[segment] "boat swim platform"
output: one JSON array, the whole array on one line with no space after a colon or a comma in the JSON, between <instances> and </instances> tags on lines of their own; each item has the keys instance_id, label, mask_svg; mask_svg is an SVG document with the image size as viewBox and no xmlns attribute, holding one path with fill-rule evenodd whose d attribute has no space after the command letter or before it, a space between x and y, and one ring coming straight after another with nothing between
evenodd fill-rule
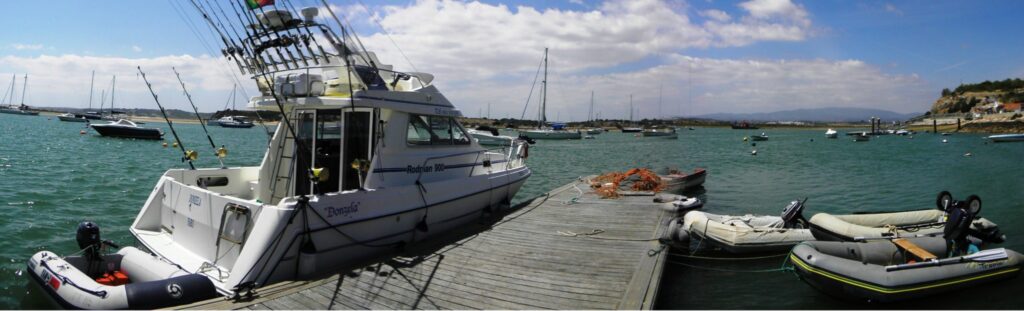
<instances>
[{"instance_id":1,"label":"boat swim platform","mask_svg":"<svg viewBox=\"0 0 1024 311\"><path fill-rule=\"evenodd\" d=\"M653 309L669 249L659 242L674 214L662 210L661 203L654 203L652 194L623 196L615 199L602 199L590 190L588 183L579 179L538 197L516 205L486 223L476 225L410 247L395 256L351 271L312 281L288 281L269 285L256 290L256 295L247 301L237 301L220 298L174 307L174 309L513 309Z\"/></svg>"}]
</instances>

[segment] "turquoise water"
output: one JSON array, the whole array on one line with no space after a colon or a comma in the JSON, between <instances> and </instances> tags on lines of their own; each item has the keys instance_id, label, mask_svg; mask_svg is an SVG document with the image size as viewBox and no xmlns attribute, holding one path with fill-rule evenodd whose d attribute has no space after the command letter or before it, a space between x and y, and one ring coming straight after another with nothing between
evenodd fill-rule
<instances>
[{"instance_id":1,"label":"turquoise water","mask_svg":"<svg viewBox=\"0 0 1024 311\"><path fill-rule=\"evenodd\" d=\"M808 197L806 216L819 212L841 212L932 208L937 192L948 189L960 198L977 193L984 201L983 215L999 224L1010 240L1002 246L1024 251L1024 240L1015 238L1024 222L1024 185L1024 144L986 144L981 135L936 136L922 133L912 138L894 136L882 137L866 143L855 143L845 137L834 140L824 139L822 130L765 129L771 140L757 143L758 156L750 156L751 146L740 139L756 132L714 128L681 131L679 140L640 138L620 133L603 133L594 140L572 141L541 141L530 149L529 164L535 173L515 199L522 200L538 195L580 176L640 166L689 168L702 167L710 171L705 186L706 211L725 214L776 214L791 200ZM105 238L129 245L132 241L127 229L162 173L169 168L184 168L178 149L160 147L160 142L102 138L93 133L79 135L84 125L39 117L0 115L0 227L0 309L40 307L38 295L27 295L29 278L23 274L26 258L44 248L63 255L76 251L74 228L82 220L99 222ZM667 268L658 304L659 308L864 308L819 294L790 273L715 272L673 264ZM929 304L911 305L932 308L1019 308L1024 299L1014 295L1024 290L1024 278L970 290L968 298L929 299ZM210 128L213 139L229 149L228 165L257 165L262 158L267 138L259 126L249 129ZM201 151L198 167L218 166L199 124L175 124L187 147ZM703 262L673 258L674 262L700 267L733 270L772 269L782 264L780 258L738 263ZM165 128L164 124L149 123L144 126Z\"/></svg>"}]
</instances>

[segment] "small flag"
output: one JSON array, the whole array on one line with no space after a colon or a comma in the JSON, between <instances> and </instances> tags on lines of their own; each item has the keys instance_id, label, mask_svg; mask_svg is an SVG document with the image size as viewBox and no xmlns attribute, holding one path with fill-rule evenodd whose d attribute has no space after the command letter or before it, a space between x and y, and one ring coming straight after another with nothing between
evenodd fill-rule
<instances>
[{"instance_id":1,"label":"small flag","mask_svg":"<svg viewBox=\"0 0 1024 311\"><path fill-rule=\"evenodd\" d=\"M274 4L274 0L246 0L247 3L250 9L255 9L269 5L273 5Z\"/></svg>"}]
</instances>

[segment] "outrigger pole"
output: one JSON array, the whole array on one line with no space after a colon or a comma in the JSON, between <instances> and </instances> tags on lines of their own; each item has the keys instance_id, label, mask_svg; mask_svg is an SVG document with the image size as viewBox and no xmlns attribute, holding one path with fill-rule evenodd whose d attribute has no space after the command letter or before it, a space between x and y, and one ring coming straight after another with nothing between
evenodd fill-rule
<instances>
[{"instance_id":1,"label":"outrigger pole","mask_svg":"<svg viewBox=\"0 0 1024 311\"><path fill-rule=\"evenodd\" d=\"M195 151L186 151L182 142L174 129L172 122L169 119L163 106L159 102L158 97L153 90L151 84L149 83L145 73L141 70L141 66L137 66L138 71L141 75L148 89L153 97L172 133L183 155L182 161L188 161L189 167L193 170L195 170L192 160L196 155Z\"/></svg>"},{"instance_id":2,"label":"outrigger pole","mask_svg":"<svg viewBox=\"0 0 1024 311\"><path fill-rule=\"evenodd\" d=\"M226 149L222 147L218 149L215 144L206 127L204 122L199 113L197 108L194 103L183 81L180 76L175 67L172 67L172 70L175 74L180 84L187 99L194 111L196 117L202 127L215 154L222 168L226 168L223 161L223 157L226 156Z\"/></svg>"}]
</instances>

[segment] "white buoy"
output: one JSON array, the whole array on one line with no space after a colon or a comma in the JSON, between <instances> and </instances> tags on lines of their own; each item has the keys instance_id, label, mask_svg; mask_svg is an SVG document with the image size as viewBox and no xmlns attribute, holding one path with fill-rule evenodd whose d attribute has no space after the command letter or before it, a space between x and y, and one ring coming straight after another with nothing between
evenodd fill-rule
<instances>
[{"instance_id":1,"label":"white buoy","mask_svg":"<svg viewBox=\"0 0 1024 311\"><path fill-rule=\"evenodd\" d=\"M753 150L751 151L751 155L752 155L756 156L757 154L757 150Z\"/></svg>"},{"instance_id":2,"label":"white buoy","mask_svg":"<svg viewBox=\"0 0 1024 311\"><path fill-rule=\"evenodd\" d=\"M942 143L948 143L948 142L945 138L944 140L943 138Z\"/></svg>"},{"instance_id":3,"label":"white buoy","mask_svg":"<svg viewBox=\"0 0 1024 311\"><path fill-rule=\"evenodd\" d=\"M966 157L970 157L974 155L970 152L968 152L963 155Z\"/></svg>"}]
</instances>

